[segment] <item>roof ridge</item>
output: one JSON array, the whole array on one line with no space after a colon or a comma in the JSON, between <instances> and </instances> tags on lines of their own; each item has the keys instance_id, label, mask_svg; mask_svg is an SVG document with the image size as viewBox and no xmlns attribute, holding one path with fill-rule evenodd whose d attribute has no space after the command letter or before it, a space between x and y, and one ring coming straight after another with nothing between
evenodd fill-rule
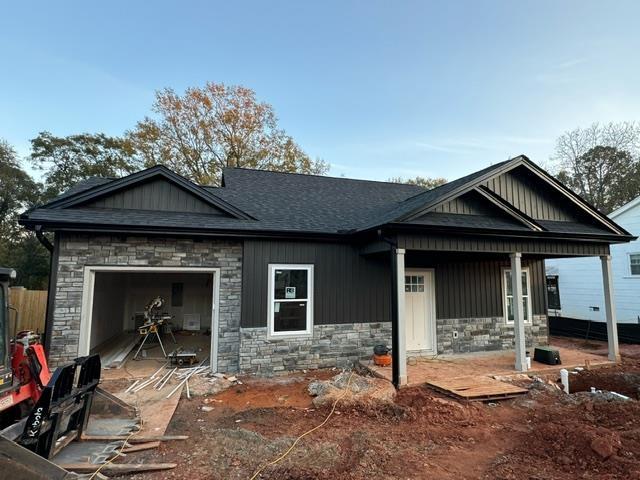
<instances>
[{"instance_id":1,"label":"roof ridge","mask_svg":"<svg viewBox=\"0 0 640 480\"><path fill-rule=\"evenodd\" d=\"M363 179L325 175L293 172L283 172L271 170L253 168L239 167L223 167L223 175L225 170L253 171L263 173L289 175L307 177L314 177L324 179L340 180L358 182L376 183L380 184L397 185L407 185L413 187L421 188L428 192L429 190L422 186L408 183L388 181ZM215 188L215 186L209 186Z\"/></svg>"}]
</instances>

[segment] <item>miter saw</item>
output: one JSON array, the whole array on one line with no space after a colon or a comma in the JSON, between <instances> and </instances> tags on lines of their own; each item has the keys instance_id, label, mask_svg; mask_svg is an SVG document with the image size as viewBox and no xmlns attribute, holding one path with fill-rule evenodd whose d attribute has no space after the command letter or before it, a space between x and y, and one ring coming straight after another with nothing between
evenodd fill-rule
<instances>
[{"instance_id":1,"label":"miter saw","mask_svg":"<svg viewBox=\"0 0 640 480\"><path fill-rule=\"evenodd\" d=\"M169 332L174 344L177 343L172 331L170 322L173 317L166 313L162 313L161 310L165 305L165 301L163 297L157 296L146 305L144 311L144 323L138 329L139 333L144 337L133 358L135 361L150 335L156 336L165 358L168 357L161 338L162 328Z\"/></svg>"}]
</instances>

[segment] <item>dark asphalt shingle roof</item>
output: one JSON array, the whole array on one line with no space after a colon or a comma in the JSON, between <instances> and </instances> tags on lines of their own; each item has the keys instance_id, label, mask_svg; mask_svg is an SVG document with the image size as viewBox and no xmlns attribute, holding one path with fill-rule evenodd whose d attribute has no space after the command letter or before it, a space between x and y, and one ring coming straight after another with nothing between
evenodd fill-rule
<instances>
[{"instance_id":1,"label":"dark asphalt shingle roof","mask_svg":"<svg viewBox=\"0 0 640 480\"><path fill-rule=\"evenodd\" d=\"M105 227L126 226L142 228L169 228L213 231L313 233L320 234L338 234L359 231L397 222L425 207L437 204L503 167L513 160L499 163L430 190L414 185L309 175L304 175L245 169L224 169L224 187L199 187L208 193L254 218L236 218L231 214L212 215L208 214L144 210L94 208L79 205L69 208L59 208L55 203L26 212L22 218L29 223L81 225L92 225ZM528 227L507 215L492 216L443 214L431 212L407 223L417 226L440 228L471 228L481 230L529 231ZM542 226L552 232L584 234L611 234L607 230L587 225L539 221ZM103 186L114 180L92 177L78 184L59 198L65 198Z\"/></svg>"},{"instance_id":2,"label":"dark asphalt shingle roof","mask_svg":"<svg viewBox=\"0 0 640 480\"><path fill-rule=\"evenodd\" d=\"M76 194L90 189L95 187L100 186L115 180L114 178L103 177L99 177L93 176L80 181L71 187L61 194L56 197L56 200L69 197Z\"/></svg>"},{"instance_id":3,"label":"dark asphalt shingle roof","mask_svg":"<svg viewBox=\"0 0 640 480\"><path fill-rule=\"evenodd\" d=\"M546 230L555 233L578 234L610 234L609 230L585 223L583 223L564 221L554 221L536 220L536 222Z\"/></svg>"},{"instance_id":4,"label":"dark asphalt shingle roof","mask_svg":"<svg viewBox=\"0 0 640 480\"><path fill-rule=\"evenodd\" d=\"M511 230L526 231L530 231L530 229L522 223L517 220L506 217L500 217L480 215L467 215L430 212L413 221L409 222L412 225L420 225L444 227L465 228Z\"/></svg>"},{"instance_id":5,"label":"dark asphalt shingle roof","mask_svg":"<svg viewBox=\"0 0 640 480\"><path fill-rule=\"evenodd\" d=\"M208 189L214 194L262 221L287 223L293 225L302 225L320 230L335 232L357 229L390 205L396 205L417 194L427 190L421 186L309 175L301 175L242 169L228 169L224 171L225 188Z\"/></svg>"},{"instance_id":6,"label":"dark asphalt shingle roof","mask_svg":"<svg viewBox=\"0 0 640 480\"><path fill-rule=\"evenodd\" d=\"M511 162L516 159L513 159L495 164L468 175L452 181L430 190L426 190L415 195L398 204L388 206L385 210L381 211L379 216L371 219L368 226L374 227L378 225L391 222L399 218L427 205L432 205L439 202L457 189L472 183L481 177L494 171Z\"/></svg>"}]
</instances>

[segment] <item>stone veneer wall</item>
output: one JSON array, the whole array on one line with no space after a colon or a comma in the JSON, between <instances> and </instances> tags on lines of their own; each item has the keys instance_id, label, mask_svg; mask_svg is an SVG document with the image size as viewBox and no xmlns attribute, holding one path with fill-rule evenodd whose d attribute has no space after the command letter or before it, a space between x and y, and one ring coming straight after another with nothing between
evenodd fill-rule
<instances>
[{"instance_id":1,"label":"stone veneer wall","mask_svg":"<svg viewBox=\"0 0 640 480\"><path fill-rule=\"evenodd\" d=\"M62 234L60 240L55 305L49 362L54 365L71 360L78 354L81 307L85 266L148 266L181 267L217 267L221 268L219 312L219 348L218 363L220 371L238 371L238 355L242 274L242 246L239 242L215 240L201 240L174 238L123 236L95 236L76 234Z\"/></svg>"},{"instance_id":2,"label":"stone veneer wall","mask_svg":"<svg viewBox=\"0 0 640 480\"><path fill-rule=\"evenodd\" d=\"M443 319L437 319L437 341L439 354L463 353L498 350L509 350L515 348L515 338L513 324L506 324L504 317L489 317L487 318ZM548 323L546 315L533 315L532 324L525 324L526 347L530 348L534 346L548 344ZM458 331L458 338L453 338L453 331Z\"/></svg>"},{"instance_id":3,"label":"stone veneer wall","mask_svg":"<svg viewBox=\"0 0 640 480\"><path fill-rule=\"evenodd\" d=\"M391 345L391 322L380 323L358 323L327 325L315 325L311 337L295 337L276 339L267 338L267 327L249 328L241 328L239 363L241 372L269 375L283 373L287 371L331 367L346 367L361 359L370 358L373 353L373 347L377 344Z\"/></svg>"}]
</instances>

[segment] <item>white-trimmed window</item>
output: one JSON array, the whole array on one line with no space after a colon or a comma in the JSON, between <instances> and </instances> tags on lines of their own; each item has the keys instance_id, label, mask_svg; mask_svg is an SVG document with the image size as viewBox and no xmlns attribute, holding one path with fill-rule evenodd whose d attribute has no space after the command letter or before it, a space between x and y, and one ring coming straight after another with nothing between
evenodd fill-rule
<instances>
[{"instance_id":1,"label":"white-trimmed window","mask_svg":"<svg viewBox=\"0 0 640 480\"><path fill-rule=\"evenodd\" d=\"M640 253L630 253L629 256L629 269L630 275L635 276L640 276Z\"/></svg>"},{"instance_id":2,"label":"white-trimmed window","mask_svg":"<svg viewBox=\"0 0 640 480\"><path fill-rule=\"evenodd\" d=\"M313 265L291 264L270 264L268 287L269 291L268 320L269 336L308 335L312 334L313 320Z\"/></svg>"},{"instance_id":3,"label":"white-trimmed window","mask_svg":"<svg viewBox=\"0 0 640 480\"><path fill-rule=\"evenodd\" d=\"M510 324L514 322L514 311L513 294L511 270L505 269L503 273L504 299L505 322ZM530 291L530 277L528 268L522 268L522 283L523 306L524 320L525 322L530 323L532 318L532 312Z\"/></svg>"}]
</instances>

